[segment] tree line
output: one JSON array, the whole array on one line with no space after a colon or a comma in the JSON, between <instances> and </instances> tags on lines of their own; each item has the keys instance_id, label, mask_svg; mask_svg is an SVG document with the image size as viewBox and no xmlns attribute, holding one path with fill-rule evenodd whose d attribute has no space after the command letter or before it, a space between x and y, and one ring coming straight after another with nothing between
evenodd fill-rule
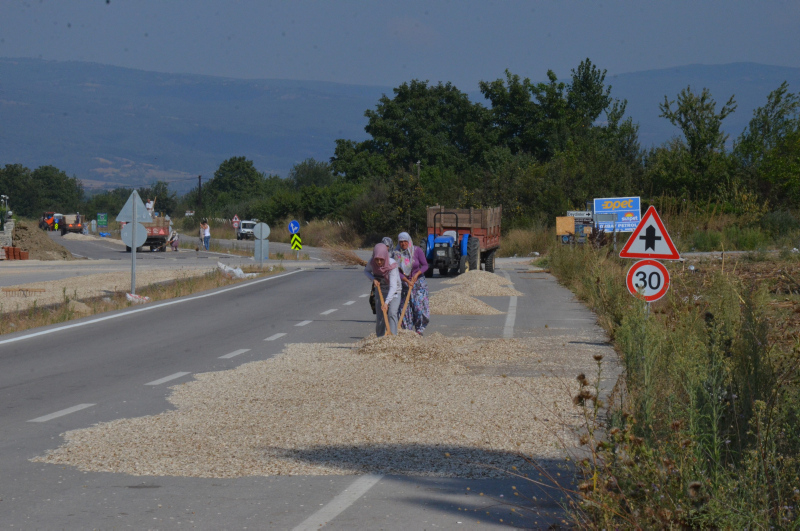
<instances>
[{"instance_id":1,"label":"tree line","mask_svg":"<svg viewBox=\"0 0 800 531\"><path fill-rule=\"evenodd\" d=\"M758 204L789 211L800 206L800 98L784 83L769 95L765 104L756 110L747 128L731 142L723 130L723 120L737 109L734 95L720 106L707 89L684 88L673 100L666 96L659 106L661 116L680 129L681 135L659 146L643 150L638 140L638 125L626 113L626 101L613 98L612 87L605 84L606 73L586 58L564 81L548 70L546 82L534 83L506 70L505 78L479 84L486 104L472 101L452 84L412 80L380 98L374 109L366 110L368 140L336 139L333 158L326 162L308 159L293 166L287 179L259 172L246 157L234 157L222 162L212 178L180 198L163 181L138 190L143 197L158 196L158 209L173 214L189 208L204 216L254 218L273 223L291 216L303 219L330 218L351 222L362 235L381 234L402 225L415 233L424 230L426 205L439 204L456 208L503 205L504 228L546 224L569 209L581 209L595 197L638 195L646 199L665 198L706 202L734 214ZM121 208L131 189L120 189L85 197L79 180L49 166L31 171L17 164L0 169L0 190L9 190L19 214L38 215L43 209L82 210L89 215Z\"/></svg>"}]
</instances>

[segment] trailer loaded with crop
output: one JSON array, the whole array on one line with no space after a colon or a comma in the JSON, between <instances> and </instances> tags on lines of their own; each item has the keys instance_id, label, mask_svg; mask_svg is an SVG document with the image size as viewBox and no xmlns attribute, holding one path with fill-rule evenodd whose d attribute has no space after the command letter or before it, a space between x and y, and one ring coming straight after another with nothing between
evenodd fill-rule
<instances>
[{"instance_id":1,"label":"trailer loaded with crop","mask_svg":"<svg viewBox=\"0 0 800 531\"><path fill-rule=\"evenodd\" d=\"M475 209L449 209L439 206L434 206L427 209L427 227L426 256L429 268L425 275L432 276L435 267L441 275L463 273L468 270L478 270L483 263L485 271L494 272L495 254L500 245L500 234L502 207Z\"/></svg>"}]
</instances>

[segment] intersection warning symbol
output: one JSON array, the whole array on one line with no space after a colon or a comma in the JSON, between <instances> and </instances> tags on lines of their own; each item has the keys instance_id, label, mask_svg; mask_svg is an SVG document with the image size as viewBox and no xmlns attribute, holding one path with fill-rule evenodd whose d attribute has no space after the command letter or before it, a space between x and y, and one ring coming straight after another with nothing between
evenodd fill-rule
<instances>
[{"instance_id":1,"label":"intersection warning symbol","mask_svg":"<svg viewBox=\"0 0 800 531\"><path fill-rule=\"evenodd\" d=\"M620 253L620 257L628 258L675 260L680 260L680 256L654 207L650 206L637 227Z\"/></svg>"},{"instance_id":2,"label":"intersection warning symbol","mask_svg":"<svg viewBox=\"0 0 800 531\"><path fill-rule=\"evenodd\" d=\"M302 249L302 241L299 235L297 234L293 234L291 240L291 246L292 250L294 250L298 251Z\"/></svg>"}]
</instances>

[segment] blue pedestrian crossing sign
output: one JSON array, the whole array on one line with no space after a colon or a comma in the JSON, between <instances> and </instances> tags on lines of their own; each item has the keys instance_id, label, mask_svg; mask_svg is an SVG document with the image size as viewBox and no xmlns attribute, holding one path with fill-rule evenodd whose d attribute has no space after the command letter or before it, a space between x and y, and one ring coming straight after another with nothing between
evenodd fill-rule
<instances>
[{"instance_id":1,"label":"blue pedestrian crossing sign","mask_svg":"<svg viewBox=\"0 0 800 531\"><path fill-rule=\"evenodd\" d=\"M293 234L292 238L291 239L291 246L292 250L298 251L302 249L302 241L298 234Z\"/></svg>"},{"instance_id":2,"label":"blue pedestrian crossing sign","mask_svg":"<svg viewBox=\"0 0 800 531\"><path fill-rule=\"evenodd\" d=\"M293 220L289 223L288 228L290 234L298 234L300 229L299 221Z\"/></svg>"}]
</instances>

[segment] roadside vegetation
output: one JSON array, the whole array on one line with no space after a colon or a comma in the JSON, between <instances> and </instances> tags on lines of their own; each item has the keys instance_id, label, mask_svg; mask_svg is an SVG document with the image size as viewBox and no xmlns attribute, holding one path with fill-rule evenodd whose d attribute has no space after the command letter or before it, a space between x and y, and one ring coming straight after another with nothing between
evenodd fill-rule
<instances>
[{"instance_id":1,"label":"roadside vegetation","mask_svg":"<svg viewBox=\"0 0 800 531\"><path fill-rule=\"evenodd\" d=\"M586 429L581 438L584 452L576 459L581 478L570 509L576 525L599 529L624 528L796 528L800 523L800 486L797 479L800 474L800 385L800 259L796 253L786 252L768 257L752 252L736 259L700 261L692 269L678 263L670 264L672 283L667 296L649 307L629 294L623 280L630 264L605 248L579 247L554 247L545 260L552 273L598 314L600 324L606 329L621 357L625 373L607 403L598 400L597 375L578 375L583 390L574 398L586 410Z\"/></svg>"},{"instance_id":2,"label":"roadside vegetation","mask_svg":"<svg viewBox=\"0 0 800 531\"><path fill-rule=\"evenodd\" d=\"M116 310L125 309L133 304L127 300L125 291L89 300L77 300L65 290L63 294L63 302L56 305L40 306L14 312L3 312L1 304L0 334L24 331L33 328L61 323L80 318ZM201 276L189 276L169 282L152 285L137 289L137 295L149 298L152 302L186 296L211 289L222 287L239 283L243 280L228 277L217 269ZM282 266L273 267L268 270L261 269L257 265L243 268L244 273L256 273L259 277L277 274L283 271Z\"/></svg>"}]
</instances>

